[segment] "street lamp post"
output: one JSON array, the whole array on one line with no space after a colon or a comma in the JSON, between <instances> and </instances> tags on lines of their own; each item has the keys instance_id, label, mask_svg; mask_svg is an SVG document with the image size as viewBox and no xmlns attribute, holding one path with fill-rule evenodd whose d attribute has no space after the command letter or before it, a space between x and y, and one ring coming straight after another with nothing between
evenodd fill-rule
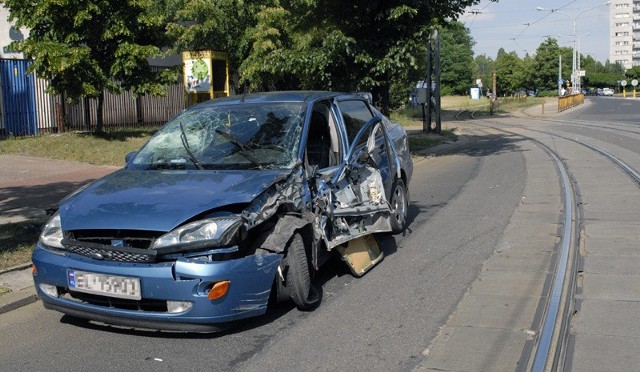
<instances>
[{"instance_id":1,"label":"street lamp post","mask_svg":"<svg viewBox=\"0 0 640 372\"><path fill-rule=\"evenodd\" d=\"M583 37L589 36L591 34L588 32L581 36L579 34L577 37L577 44L576 55L577 59L576 66L578 75L577 78L579 93L582 92L581 85L581 76L582 78L581 71L581 54L580 50L581 50L580 38Z\"/></svg>"},{"instance_id":2,"label":"street lamp post","mask_svg":"<svg viewBox=\"0 0 640 372\"><path fill-rule=\"evenodd\" d=\"M569 17L572 21L572 70L571 79L572 87L574 87L574 91L581 92L581 80L580 73L577 69L577 58L580 58L575 54L580 52L578 52L576 46L576 26L577 20L582 14L586 12L594 9L600 6L608 5L612 2L607 0L607 2L588 8L578 13L575 17L567 13L562 12L557 9L548 9L539 6L535 8L539 11L548 11L559 14Z\"/></svg>"}]
</instances>

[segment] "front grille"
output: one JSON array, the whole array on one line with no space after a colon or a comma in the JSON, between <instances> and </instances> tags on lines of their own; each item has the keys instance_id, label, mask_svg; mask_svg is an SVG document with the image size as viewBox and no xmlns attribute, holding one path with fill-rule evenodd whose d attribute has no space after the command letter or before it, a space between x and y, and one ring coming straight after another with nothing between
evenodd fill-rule
<instances>
[{"instance_id":1,"label":"front grille","mask_svg":"<svg viewBox=\"0 0 640 372\"><path fill-rule=\"evenodd\" d=\"M118 247L94 243L84 242L71 239L63 239L62 244L68 251L95 259L110 261L135 263L154 262L156 261L156 252L152 250L146 249L127 247Z\"/></svg>"},{"instance_id":2,"label":"front grille","mask_svg":"<svg viewBox=\"0 0 640 372\"><path fill-rule=\"evenodd\" d=\"M139 230L123 230L119 229L115 230L78 230L68 231L66 237L82 242L93 243L110 246L121 246L146 249L149 248L154 240L163 234L163 232Z\"/></svg>"},{"instance_id":3,"label":"front grille","mask_svg":"<svg viewBox=\"0 0 640 372\"><path fill-rule=\"evenodd\" d=\"M158 300L140 299L142 300L131 300L108 297L99 295L76 292L68 292L62 296L72 300L98 306L126 310L141 311L167 313L167 306L166 301Z\"/></svg>"}]
</instances>

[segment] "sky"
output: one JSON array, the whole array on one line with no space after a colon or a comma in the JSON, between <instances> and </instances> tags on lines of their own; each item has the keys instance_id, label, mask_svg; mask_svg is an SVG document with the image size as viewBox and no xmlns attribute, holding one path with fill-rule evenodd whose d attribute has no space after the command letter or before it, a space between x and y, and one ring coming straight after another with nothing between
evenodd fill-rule
<instances>
[{"instance_id":1,"label":"sky","mask_svg":"<svg viewBox=\"0 0 640 372\"><path fill-rule=\"evenodd\" d=\"M469 8L459 19L469 30L475 42L474 51L475 55L483 55L495 59L500 48L508 52L514 51L522 58L527 53L533 57L538 46L549 37L555 38L561 47L571 47L573 39L573 18L576 22L576 38L579 42L579 49L582 55L589 55L603 63L609 58L609 5L603 5L606 0L501 0L494 2L483 0L478 4ZM538 6L549 10L537 11ZM558 12L550 12L554 8Z\"/></svg>"}]
</instances>

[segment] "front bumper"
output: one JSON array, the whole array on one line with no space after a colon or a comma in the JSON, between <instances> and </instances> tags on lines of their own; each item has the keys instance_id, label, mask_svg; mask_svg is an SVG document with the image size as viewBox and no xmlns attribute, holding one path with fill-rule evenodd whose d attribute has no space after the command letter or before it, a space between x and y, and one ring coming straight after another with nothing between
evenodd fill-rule
<instances>
[{"instance_id":1,"label":"front bumper","mask_svg":"<svg viewBox=\"0 0 640 372\"><path fill-rule=\"evenodd\" d=\"M221 330L237 320L265 314L272 285L281 259L280 254L269 254L253 255L228 261L210 261L182 258L172 262L154 263L124 263L96 260L70 253L60 254L46 249L38 243L32 258L37 270L34 276L35 287L45 307L74 316L107 323L142 328L204 332ZM69 269L113 275L139 278L142 300L130 300L123 305L122 301L102 296L96 301L89 301L81 294L75 298L70 295L67 273ZM146 306L148 302L158 304L167 301L188 301L194 303L190 309L181 313L170 313L161 308ZM229 292L221 298L213 301L208 299L207 292L212 284L223 280L230 280ZM41 290L40 284L55 285L60 296L52 296Z\"/></svg>"}]
</instances>

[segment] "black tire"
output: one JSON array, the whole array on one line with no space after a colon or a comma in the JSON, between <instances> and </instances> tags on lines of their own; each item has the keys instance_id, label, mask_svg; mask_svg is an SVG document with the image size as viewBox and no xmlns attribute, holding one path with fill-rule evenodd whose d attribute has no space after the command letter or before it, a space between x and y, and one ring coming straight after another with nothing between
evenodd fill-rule
<instances>
[{"instance_id":1,"label":"black tire","mask_svg":"<svg viewBox=\"0 0 640 372\"><path fill-rule=\"evenodd\" d=\"M286 285L289 291L290 297L299 310L312 310L319 304L319 296L317 291L313 286L311 282L311 267L308 256L304 238L300 233L296 233L292 238L288 245L286 259L287 263L286 280Z\"/></svg>"},{"instance_id":2,"label":"black tire","mask_svg":"<svg viewBox=\"0 0 640 372\"><path fill-rule=\"evenodd\" d=\"M408 198L405 185L403 179L396 179L393 184L390 203L391 207L391 225L393 233L399 233L404 231L407 225L408 211Z\"/></svg>"}]
</instances>

